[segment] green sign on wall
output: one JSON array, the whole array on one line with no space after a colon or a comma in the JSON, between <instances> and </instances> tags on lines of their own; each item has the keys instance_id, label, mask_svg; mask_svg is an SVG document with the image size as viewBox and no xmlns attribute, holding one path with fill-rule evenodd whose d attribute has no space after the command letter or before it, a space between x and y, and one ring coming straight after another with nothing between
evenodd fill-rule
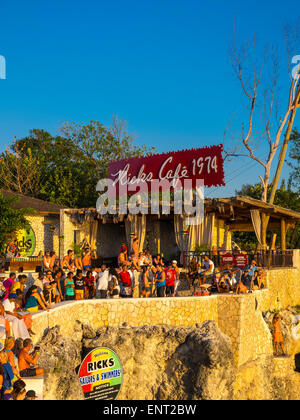
<instances>
[{"instance_id":1,"label":"green sign on wall","mask_svg":"<svg viewBox=\"0 0 300 420\"><path fill-rule=\"evenodd\" d=\"M35 234L32 228L30 227L27 229L19 230L17 234L18 250L20 254L21 257L29 257L33 256L36 246L36 239Z\"/></svg>"}]
</instances>

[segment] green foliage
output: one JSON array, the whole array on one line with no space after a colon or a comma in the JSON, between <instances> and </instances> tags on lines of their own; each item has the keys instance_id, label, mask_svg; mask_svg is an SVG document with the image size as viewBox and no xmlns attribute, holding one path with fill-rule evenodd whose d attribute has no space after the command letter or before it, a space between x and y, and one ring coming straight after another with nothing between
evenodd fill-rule
<instances>
[{"instance_id":1,"label":"green foliage","mask_svg":"<svg viewBox=\"0 0 300 420\"><path fill-rule=\"evenodd\" d=\"M74 252L75 257L78 258L82 257L83 252L79 244L73 243L72 245L72 249Z\"/></svg>"},{"instance_id":2,"label":"green foliage","mask_svg":"<svg viewBox=\"0 0 300 420\"><path fill-rule=\"evenodd\" d=\"M300 305L296 305L295 308L295 309L299 315L300 313Z\"/></svg>"},{"instance_id":3,"label":"green foliage","mask_svg":"<svg viewBox=\"0 0 300 420\"><path fill-rule=\"evenodd\" d=\"M43 130L35 129L30 131L29 136L18 140L12 144L11 149L2 154L0 161L0 188L19 192L69 207L94 207L97 199L96 186L99 179L107 177L109 163L115 160L150 154L155 149L134 145L133 139L127 132L126 125L114 118L112 126L107 128L98 121L92 121L87 125L71 123L64 123L61 129L62 136L54 137L49 133ZM11 156L17 157L22 177L26 182L17 182L15 174L8 170L10 163ZM23 161L30 167L30 171L25 168Z\"/></svg>"},{"instance_id":4,"label":"green foliage","mask_svg":"<svg viewBox=\"0 0 300 420\"><path fill-rule=\"evenodd\" d=\"M200 257L201 253L206 252L210 250L210 248L208 244L197 244L195 247L195 252L196 256Z\"/></svg>"},{"instance_id":5,"label":"green foliage","mask_svg":"<svg viewBox=\"0 0 300 420\"><path fill-rule=\"evenodd\" d=\"M12 198L4 198L0 191L0 254L4 254L7 245L11 237L15 232L15 231L29 227L29 224L25 217L27 215L34 214L34 210L30 209L25 209L17 210L13 209L12 204L19 200Z\"/></svg>"}]
</instances>

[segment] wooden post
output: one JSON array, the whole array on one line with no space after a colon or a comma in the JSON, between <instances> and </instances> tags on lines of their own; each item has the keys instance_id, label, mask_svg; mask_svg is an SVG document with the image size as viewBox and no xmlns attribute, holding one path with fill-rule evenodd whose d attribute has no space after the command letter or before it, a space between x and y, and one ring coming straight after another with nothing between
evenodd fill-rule
<instances>
[{"instance_id":1,"label":"wooden post","mask_svg":"<svg viewBox=\"0 0 300 420\"><path fill-rule=\"evenodd\" d=\"M277 235L278 234L274 233L272 235L271 245L271 249L272 251L276 249L276 243Z\"/></svg>"},{"instance_id":2,"label":"wooden post","mask_svg":"<svg viewBox=\"0 0 300 420\"><path fill-rule=\"evenodd\" d=\"M282 218L281 221L281 239L282 257L282 266L285 266L286 264L285 252L286 250L286 222L284 218Z\"/></svg>"},{"instance_id":3,"label":"wooden post","mask_svg":"<svg viewBox=\"0 0 300 420\"><path fill-rule=\"evenodd\" d=\"M286 222L284 218L282 218L281 221L281 247L282 251L285 251L286 249Z\"/></svg>"}]
</instances>

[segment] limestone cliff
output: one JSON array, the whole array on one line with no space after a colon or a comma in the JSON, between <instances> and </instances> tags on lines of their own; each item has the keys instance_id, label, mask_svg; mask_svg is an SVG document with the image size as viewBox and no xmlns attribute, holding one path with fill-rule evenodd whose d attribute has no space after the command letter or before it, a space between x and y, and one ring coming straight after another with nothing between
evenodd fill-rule
<instances>
[{"instance_id":1,"label":"limestone cliff","mask_svg":"<svg viewBox=\"0 0 300 420\"><path fill-rule=\"evenodd\" d=\"M202 400L265 399L298 399L300 387L300 374L294 371L294 359L275 359L268 354L236 368L231 340L219 330L215 322L209 321L194 327L172 327L163 325L153 326L131 327L126 324L121 327L102 327L95 331L91 325L84 325L78 322L72 338L62 337L58 327L51 328L40 341L41 351L40 362L46 371L44 395L44 399L82 399L83 397L75 369L80 364L82 356L92 348L103 346L111 347L118 355L123 365L124 380L119 399L129 400L134 399L146 399L150 400L165 399L184 400L191 399Z\"/></svg>"}]
</instances>

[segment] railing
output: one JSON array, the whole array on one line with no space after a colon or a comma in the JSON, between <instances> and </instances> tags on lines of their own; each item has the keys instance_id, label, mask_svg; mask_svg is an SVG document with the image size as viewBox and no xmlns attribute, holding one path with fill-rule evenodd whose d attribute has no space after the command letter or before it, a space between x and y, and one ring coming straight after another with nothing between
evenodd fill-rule
<instances>
[{"instance_id":1,"label":"railing","mask_svg":"<svg viewBox=\"0 0 300 420\"><path fill-rule=\"evenodd\" d=\"M249 265L253 259L256 261L258 266L266 268L293 267L293 250L277 250L275 251L267 251L245 252L238 253L240 255L241 253L247 256L248 261ZM234 257L237 253L232 251L210 251L199 253L192 251L184 251L184 267L187 268L191 260L195 258L197 262L203 263L204 257L206 254L214 262L215 266L227 265L222 262L224 254L230 254Z\"/></svg>"}]
</instances>

